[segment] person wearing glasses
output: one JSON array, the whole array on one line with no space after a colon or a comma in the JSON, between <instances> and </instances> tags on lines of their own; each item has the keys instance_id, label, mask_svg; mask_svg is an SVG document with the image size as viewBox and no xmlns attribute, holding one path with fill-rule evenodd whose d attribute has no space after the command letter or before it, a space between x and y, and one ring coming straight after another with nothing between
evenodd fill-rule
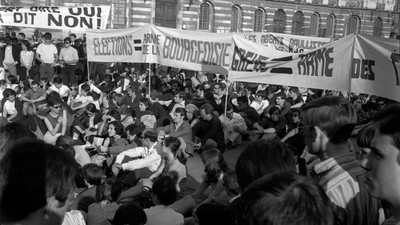
<instances>
[{"instance_id":1,"label":"person wearing glasses","mask_svg":"<svg viewBox=\"0 0 400 225\"><path fill-rule=\"evenodd\" d=\"M47 131L44 136L44 141L47 143L52 144L54 145L58 137L62 135L65 135L67 130L67 111L62 107L61 98L60 98L53 96L48 96L47 100L50 110L46 115L44 119L45 124L47 128Z\"/></svg>"},{"instance_id":2,"label":"person wearing glasses","mask_svg":"<svg viewBox=\"0 0 400 225\"><path fill-rule=\"evenodd\" d=\"M71 47L71 41L70 37L68 37L64 39L64 48L61 49L59 57L59 61L61 64L61 71L64 81L67 86L73 85L77 85L77 81L75 77L75 72L77 69L77 63L79 60L78 52L75 48Z\"/></svg>"}]
</instances>

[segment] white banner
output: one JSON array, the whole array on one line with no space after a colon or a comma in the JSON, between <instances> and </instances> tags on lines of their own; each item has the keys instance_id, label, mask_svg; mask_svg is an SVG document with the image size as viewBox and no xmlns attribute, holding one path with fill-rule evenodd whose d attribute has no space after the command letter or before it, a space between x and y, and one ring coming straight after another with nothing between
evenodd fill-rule
<instances>
[{"instance_id":1,"label":"white banner","mask_svg":"<svg viewBox=\"0 0 400 225\"><path fill-rule=\"evenodd\" d=\"M234 37L235 43L235 50L233 54L233 58L229 73L229 80L238 81L273 84L304 87L372 94L395 100L400 101L399 60L400 60L398 40L370 37L366 37L355 34L343 38L319 48L303 54L271 55L269 50L263 50L260 45Z\"/></svg>"},{"instance_id":2,"label":"white banner","mask_svg":"<svg viewBox=\"0 0 400 225\"><path fill-rule=\"evenodd\" d=\"M331 42L331 38L304 36L285 34L268 32L270 33L260 33L254 32L256 33L235 33L235 34L253 42L269 47L273 47L279 51L283 51L293 53L303 53L303 52L318 48Z\"/></svg>"},{"instance_id":3,"label":"white banner","mask_svg":"<svg viewBox=\"0 0 400 225\"><path fill-rule=\"evenodd\" d=\"M19 6L13 7L9 6L0 7L0 25L11 26L26 27L41 28L62 29L79 30L84 31L87 29L106 29L107 24L110 12L110 6L67 7L51 6L48 7L44 6Z\"/></svg>"}]
</instances>

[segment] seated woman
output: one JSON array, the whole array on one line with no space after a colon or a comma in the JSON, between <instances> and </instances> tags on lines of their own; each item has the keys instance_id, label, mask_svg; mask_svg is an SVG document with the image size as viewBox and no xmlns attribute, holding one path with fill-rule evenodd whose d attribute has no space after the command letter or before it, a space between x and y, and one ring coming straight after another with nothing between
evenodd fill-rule
<instances>
[{"instance_id":1,"label":"seated woman","mask_svg":"<svg viewBox=\"0 0 400 225\"><path fill-rule=\"evenodd\" d=\"M116 177L112 177L106 179L104 183L100 188L100 193L99 198L95 199L98 201L88 206L88 219L87 224L89 225L110 224L109 221L112 221L116 212L120 206L116 201L118 200L120 194L123 187L122 183L118 181Z\"/></svg>"},{"instance_id":2,"label":"seated woman","mask_svg":"<svg viewBox=\"0 0 400 225\"><path fill-rule=\"evenodd\" d=\"M22 102L18 99L16 97L16 93L14 90L10 89L5 89L3 92L4 99L2 100L4 101L3 106L3 117L4 117L10 122L15 122L21 119L22 117Z\"/></svg>"},{"instance_id":3,"label":"seated woman","mask_svg":"<svg viewBox=\"0 0 400 225\"><path fill-rule=\"evenodd\" d=\"M88 140L89 137L97 134L97 130L99 127L102 120L101 116L95 105L93 103L89 103L86 107L86 111L74 120L73 131L73 139L75 140L79 140L83 142Z\"/></svg>"},{"instance_id":4,"label":"seated woman","mask_svg":"<svg viewBox=\"0 0 400 225\"><path fill-rule=\"evenodd\" d=\"M108 136L98 148L100 154L110 155L109 154L109 147L113 146L114 145L118 145L120 140L122 141L121 137L123 136L124 132L124 128L121 122L117 121L113 121L109 123L108 128Z\"/></svg>"},{"instance_id":5,"label":"seated woman","mask_svg":"<svg viewBox=\"0 0 400 225\"><path fill-rule=\"evenodd\" d=\"M55 145L58 146L62 146L69 145L73 147L74 149L74 157L77 163L82 167L87 164L91 163L91 160L89 155L83 146L76 145L76 144L72 138L70 136L62 135L57 138Z\"/></svg>"},{"instance_id":6,"label":"seated woman","mask_svg":"<svg viewBox=\"0 0 400 225\"><path fill-rule=\"evenodd\" d=\"M44 136L44 140L46 143L55 144L57 138L61 135L65 135L67 132L67 111L62 107L61 102L61 98L58 98L54 96L48 96L47 101L50 108L50 110L46 115L44 118L44 121L47 128L47 131Z\"/></svg>"},{"instance_id":7,"label":"seated woman","mask_svg":"<svg viewBox=\"0 0 400 225\"><path fill-rule=\"evenodd\" d=\"M118 108L118 112L120 113L121 117L121 123L122 123L124 127L126 127L134 122L131 112L125 99L122 94L116 94L115 96L117 108Z\"/></svg>"},{"instance_id":8,"label":"seated woman","mask_svg":"<svg viewBox=\"0 0 400 225\"><path fill-rule=\"evenodd\" d=\"M36 107L34 103L28 102L24 102L23 105L23 113L24 117L20 120L17 122L28 127L35 134L37 138L42 139L44 138L44 133L46 132L46 128L44 123L42 119L39 118L36 114Z\"/></svg>"},{"instance_id":9,"label":"seated woman","mask_svg":"<svg viewBox=\"0 0 400 225\"><path fill-rule=\"evenodd\" d=\"M123 192L120 197L121 200L126 199L130 199L139 196L144 188L152 188L152 181L158 177L164 175L168 173L175 173L177 181L176 186L176 191L180 192L185 189L186 183L187 171L185 166L177 157L178 150L181 144L178 138L172 137L167 137L161 144L161 148L156 148L158 154L161 155L162 159L160 164L156 171L147 179L142 180L135 186Z\"/></svg>"},{"instance_id":10,"label":"seated woman","mask_svg":"<svg viewBox=\"0 0 400 225\"><path fill-rule=\"evenodd\" d=\"M151 102L147 99L146 98L142 98L140 101L139 105L140 115L138 115L137 123L143 123L146 127L147 128L154 128L156 124L156 116L155 116L153 111L152 110L152 106Z\"/></svg>"}]
</instances>

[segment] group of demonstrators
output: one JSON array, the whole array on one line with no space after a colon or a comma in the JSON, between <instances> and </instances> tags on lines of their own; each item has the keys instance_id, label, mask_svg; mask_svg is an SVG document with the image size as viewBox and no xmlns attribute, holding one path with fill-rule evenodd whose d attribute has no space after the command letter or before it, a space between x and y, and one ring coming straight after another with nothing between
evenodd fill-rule
<instances>
[{"instance_id":1,"label":"group of demonstrators","mask_svg":"<svg viewBox=\"0 0 400 225\"><path fill-rule=\"evenodd\" d=\"M255 224L354 225L380 224L386 219L385 224L400 224L400 104L379 97L297 87L259 84L231 83L222 75L154 66L142 72L129 64L116 64L104 71L92 70L88 80L84 80L79 64L84 55L74 35L65 38L63 49L57 49L52 43L50 33L46 33L34 52L30 51L30 43L23 39L5 38L5 45L0 48L2 65L7 71L6 80L0 80L1 104L0 135L0 224L74 224L78 225L117 224ZM200 154L204 167L203 181L196 187L189 186L187 163L196 154ZM230 168L224 158L224 152L241 146L245 149L241 153L234 168ZM350 136L358 135L357 144L350 141ZM35 65L39 67L37 74L31 70Z\"/></svg>"}]
</instances>

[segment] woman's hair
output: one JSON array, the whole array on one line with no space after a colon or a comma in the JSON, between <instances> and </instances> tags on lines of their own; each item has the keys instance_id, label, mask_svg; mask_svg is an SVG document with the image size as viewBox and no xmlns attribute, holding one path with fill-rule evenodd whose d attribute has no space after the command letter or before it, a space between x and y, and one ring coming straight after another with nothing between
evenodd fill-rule
<instances>
[{"instance_id":1,"label":"woman's hair","mask_svg":"<svg viewBox=\"0 0 400 225\"><path fill-rule=\"evenodd\" d=\"M62 135L58 137L55 143L55 146L68 145L74 146L75 144L74 139L73 141L72 137L66 135Z\"/></svg>"},{"instance_id":2,"label":"woman's hair","mask_svg":"<svg viewBox=\"0 0 400 225\"><path fill-rule=\"evenodd\" d=\"M174 156L176 156L179 148L181 144L180 140L178 138L170 136L165 139L165 146L169 148L170 148L170 149Z\"/></svg>"},{"instance_id":3,"label":"woman's hair","mask_svg":"<svg viewBox=\"0 0 400 225\"><path fill-rule=\"evenodd\" d=\"M206 174L207 178L207 182L214 182L218 181L220 174L228 171L228 167L226 162L223 157L223 154L217 149L210 149L205 151L204 151L201 156L203 164L204 164L205 168L204 170Z\"/></svg>"},{"instance_id":4,"label":"woman's hair","mask_svg":"<svg viewBox=\"0 0 400 225\"><path fill-rule=\"evenodd\" d=\"M121 136L124 132L124 128L121 122L117 120L115 121L113 121L109 123L109 125L113 125L114 127L114 131L115 129L116 134Z\"/></svg>"},{"instance_id":5,"label":"woman's hair","mask_svg":"<svg viewBox=\"0 0 400 225\"><path fill-rule=\"evenodd\" d=\"M111 178L107 178L103 184L100 189L100 197L99 199L100 201L107 200L111 202L115 202L119 197L121 192L122 192L123 186L122 182L121 182L115 177L109 177Z\"/></svg>"},{"instance_id":6,"label":"woman's hair","mask_svg":"<svg viewBox=\"0 0 400 225\"><path fill-rule=\"evenodd\" d=\"M371 143L374 136L375 129L376 129L373 125L369 125L361 130L357 137L357 143L358 147L363 148L369 148L371 147Z\"/></svg>"},{"instance_id":7,"label":"woman's hair","mask_svg":"<svg viewBox=\"0 0 400 225\"><path fill-rule=\"evenodd\" d=\"M36 107L33 103L29 102L24 102L23 107L23 115L25 116L32 115L36 115Z\"/></svg>"},{"instance_id":8,"label":"woman's hair","mask_svg":"<svg viewBox=\"0 0 400 225\"><path fill-rule=\"evenodd\" d=\"M96 104L90 103L86 106L86 111L89 112L93 113L97 113L98 111L95 105Z\"/></svg>"},{"instance_id":9,"label":"woman's hair","mask_svg":"<svg viewBox=\"0 0 400 225\"><path fill-rule=\"evenodd\" d=\"M26 46L28 51L31 51L32 50L30 45L29 41L25 40L20 40L21 44L22 44Z\"/></svg>"},{"instance_id":10,"label":"woman's hair","mask_svg":"<svg viewBox=\"0 0 400 225\"><path fill-rule=\"evenodd\" d=\"M103 171L101 167L93 163L89 163L89 164L84 165L81 170L81 174L82 178L88 182L89 184L97 186L100 185L104 176Z\"/></svg>"},{"instance_id":11,"label":"woman's hair","mask_svg":"<svg viewBox=\"0 0 400 225\"><path fill-rule=\"evenodd\" d=\"M53 107L55 105L61 104L62 102L62 100L60 96L56 91L52 91L48 96L47 94L46 100L49 106Z\"/></svg>"},{"instance_id":12,"label":"woman's hair","mask_svg":"<svg viewBox=\"0 0 400 225\"><path fill-rule=\"evenodd\" d=\"M165 175L158 178L157 178L152 187L153 193L153 194L157 196L160 203L161 204L167 206L173 204L176 200L177 197L176 182L172 176L168 175Z\"/></svg>"},{"instance_id":13,"label":"woman's hair","mask_svg":"<svg viewBox=\"0 0 400 225\"><path fill-rule=\"evenodd\" d=\"M17 84L18 82L18 80L16 76L12 75L8 75L7 78L10 82L12 84Z\"/></svg>"},{"instance_id":14,"label":"woman's hair","mask_svg":"<svg viewBox=\"0 0 400 225\"><path fill-rule=\"evenodd\" d=\"M150 100L146 98L143 98L139 101L142 102L146 107L146 109L150 109L152 104L151 104Z\"/></svg>"}]
</instances>

